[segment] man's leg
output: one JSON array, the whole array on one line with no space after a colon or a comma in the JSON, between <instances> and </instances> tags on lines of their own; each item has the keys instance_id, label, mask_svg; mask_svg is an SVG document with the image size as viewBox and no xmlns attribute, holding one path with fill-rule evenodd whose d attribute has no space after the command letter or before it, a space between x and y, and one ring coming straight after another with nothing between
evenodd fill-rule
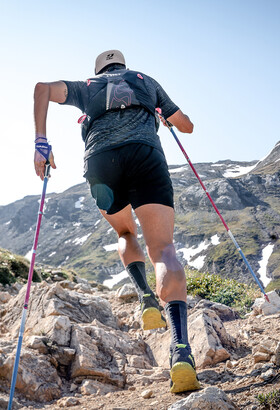
<instances>
[{"instance_id":1,"label":"man's leg","mask_svg":"<svg viewBox=\"0 0 280 410\"><path fill-rule=\"evenodd\" d=\"M104 211L100 211L104 218L108 221L118 234L118 249L121 260L137 290L139 300L141 304L142 314L142 325L144 330L154 329L161 327L166 327L166 322L160 312L158 303L153 292L150 288L147 282L145 268L145 256L137 240L137 227L132 215L131 205L129 205L115 214L109 215Z\"/></svg>"},{"instance_id":2,"label":"man's leg","mask_svg":"<svg viewBox=\"0 0 280 410\"><path fill-rule=\"evenodd\" d=\"M173 243L174 219L174 211L172 207L158 204L148 204L136 208L135 212L140 222L146 244L149 257L154 267L156 275L156 283L157 293L164 307L168 317L171 329L171 344L170 348L171 358L170 360L172 384L171 391L175 393L188 390L194 390L200 387L196 377L195 366L188 339L187 325L186 284L186 280L184 270L176 257L176 253Z\"/></svg>"}]
</instances>

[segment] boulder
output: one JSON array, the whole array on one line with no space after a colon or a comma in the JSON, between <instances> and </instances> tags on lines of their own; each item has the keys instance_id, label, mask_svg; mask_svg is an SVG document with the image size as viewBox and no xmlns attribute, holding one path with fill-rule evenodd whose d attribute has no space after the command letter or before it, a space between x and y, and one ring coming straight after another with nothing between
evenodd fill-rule
<instances>
[{"instance_id":1,"label":"boulder","mask_svg":"<svg viewBox=\"0 0 280 410\"><path fill-rule=\"evenodd\" d=\"M7 292L0 291L0 303L6 303L11 299L11 295Z\"/></svg>"},{"instance_id":2,"label":"boulder","mask_svg":"<svg viewBox=\"0 0 280 410\"><path fill-rule=\"evenodd\" d=\"M235 320L239 318L239 314L233 309L221 303L213 302L208 300L202 299L195 306L195 310L202 309L202 308L209 309L213 310L219 317L222 321L230 321Z\"/></svg>"},{"instance_id":3,"label":"boulder","mask_svg":"<svg viewBox=\"0 0 280 410\"><path fill-rule=\"evenodd\" d=\"M47 402L61 397L61 380L54 366L42 355L22 349L18 370L16 386L16 390L29 399L41 402ZM0 376L10 382L13 370L15 350L10 353L8 349L4 349L0 355Z\"/></svg>"},{"instance_id":4,"label":"boulder","mask_svg":"<svg viewBox=\"0 0 280 410\"><path fill-rule=\"evenodd\" d=\"M222 322L217 314L212 309L200 309L191 314L188 319L188 323L189 341L192 348L192 352L195 358L197 367L203 368L226 360L231 356L224 346L232 346L232 340L231 336L227 334Z\"/></svg>"},{"instance_id":5,"label":"boulder","mask_svg":"<svg viewBox=\"0 0 280 410\"><path fill-rule=\"evenodd\" d=\"M77 378L93 377L98 379L102 378L106 383L110 383L123 388L126 379L125 370L126 362L135 363L139 366L144 366L148 369L150 361L146 351L145 343L140 340L131 339L128 334L122 332L105 326L101 327L99 323L95 322L95 324L90 326L74 325L72 331L71 346L76 352L70 371L70 378L74 379Z\"/></svg>"},{"instance_id":6,"label":"boulder","mask_svg":"<svg viewBox=\"0 0 280 410\"><path fill-rule=\"evenodd\" d=\"M84 380L81 385L80 390L81 394L86 395L94 395L92 394L104 395L110 392L113 392L119 390L116 386L109 384L102 383L96 380Z\"/></svg>"},{"instance_id":7,"label":"boulder","mask_svg":"<svg viewBox=\"0 0 280 410\"><path fill-rule=\"evenodd\" d=\"M120 299L125 301L130 300L133 298L137 298L137 293L134 285L129 283L130 284L126 284L119 288L116 292L116 296Z\"/></svg>"},{"instance_id":8,"label":"boulder","mask_svg":"<svg viewBox=\"0 0 280 410\"><path fill-rule=\"evenodd\" d=\"M117 329L117 320L113 313L109 302L102 297L89 294L85 294L63 287L58 283L50 285L45 282L41 283L32 285L28 309L28 315L25 326L25 337L34 334L39 334L46 333L60 344L66 345L69 341L70 322L79 323L90 323L95 319L104 324ZM3 315L3 323L10 331L14 337L17 337L21 319L22 309L24 302L26 290L26 284L20 291L18 295L5 304L6 309ZM63 337L65 341L59 341L60 337L59 332L64 333Z\"/></svg>"},{"instance_id":9,"label":"boulder","mask_svg":"<svg viewBox=\"0 0 280 410\"><path fill-rule=\"evenodd\" d=\"M169 410L223 410L236 410L237 408L235 405L221 389L214 387L209 387L201 391L190 394L187 398L180 400L176 402L167 409Z\"/></svg>"},{"instance_id":10,"label":"boulder","mask_svg":"<svg viewBox=\"0 0 280 410\"><path fill-rule=\"evenodd\" d=\"M268 302L263 298L257 298L252 306L254 315L258 315L260 314L267 315L271 315L280 312L280 298L276 291L272 291L267 293L268 299L269 297L269 302Z\"/></svg>"},{"instance_id":11,"label":"boulder","mask_svg":"<svg viewBox=\"0 0 280 410\"><path fill-rule=\"evenodd\" d=\"M227 360L230 356L229 352L226 350L225 346L231 347L233 343L232 337L227 333L219 316L212 309L201 309L193 311L195 312L188 316L188 326L189 340L196 363L196 367L201 368ZM149 346L156 362L158 366L169 368L169 350L171 339L170 330L163 333L156 332L147 337L146 342Z\"/></svg>"}]
</instances>

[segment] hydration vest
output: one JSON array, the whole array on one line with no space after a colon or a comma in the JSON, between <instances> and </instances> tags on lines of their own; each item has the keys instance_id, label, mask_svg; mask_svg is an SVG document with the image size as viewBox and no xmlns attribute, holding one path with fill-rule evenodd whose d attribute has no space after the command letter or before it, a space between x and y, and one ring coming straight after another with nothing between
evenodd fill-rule
<instances>
[{"instance_id":1,"label":"hydration vest","mask_svg":"<svg viewBox=\"0 0 280 410\"><path fill-rule=\"evenodd\" d=\"M156 117L155 112L156 101L153 101L153 99L146 88L143 75L135 71L121 70L107 72L87 80L88 91L89 95L89 103L87 107L85 107L85 114L77 121L82 127L82 137L84 141L93 122L108 111L125 109L131 107L142 107Z\"/></svg>"}]
</instances>

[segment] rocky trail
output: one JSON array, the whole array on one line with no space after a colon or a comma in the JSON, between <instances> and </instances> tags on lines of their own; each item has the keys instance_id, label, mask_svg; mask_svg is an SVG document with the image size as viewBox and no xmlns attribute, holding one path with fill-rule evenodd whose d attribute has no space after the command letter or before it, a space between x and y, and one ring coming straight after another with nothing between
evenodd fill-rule
<instances>
[{"instance_id":1,"label":"rocky trail","mask_svg":"<svg viewBox=\"0 0 280 410\"><path fill-rule=\"evenodd\" d=\"M170 330L142 331L140 324L140 309L132 285L125 285L116 292L92 286L82 278L76 283L64 280L34 284L32 288L17 381L13 409L56 409L71 407L78 409L211 409L244 409L255 410L268 407L261 406L256 396L280 389L280 298L276 292L270 292L271 304L257 298L252 312L242 319L228 306L196 298L188 297L188 324L190 341L196 360L201 389L197 392L172 395L169 391L169 374L168 363ZM11 375L26 286L16 285L0 287L0 409L7 409Z\"/></svg>"}]
</instances>

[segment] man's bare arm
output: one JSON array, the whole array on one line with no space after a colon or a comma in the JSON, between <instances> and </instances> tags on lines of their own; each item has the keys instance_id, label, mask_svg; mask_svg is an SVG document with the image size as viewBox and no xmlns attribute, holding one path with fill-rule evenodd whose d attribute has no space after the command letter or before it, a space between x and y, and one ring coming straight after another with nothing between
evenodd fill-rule
<instances>
[{"instance_id":1,"label":"man's bare arm","mask_svg":"<svg viewBox=\"0 0 280 410\"><path fill-rule=\"evenodd\" d=\"M49 101L60 103L62 103L66 101L68 91L65 83L61 81L57 81L59 82L43 83L39 82L35 87L34 94L34 108L35 130L36 134L41 134L46 136L46 123Z\"/></svg>"},{"instance_id":2,"label":"man's bare arm","mask_svg":"<svg viewBox=\"0 0 280 410\"><path fill-rule=\"evenodd\" d=\"M48 107L50 101L61 103L65 102L67 95L67 87L65 83L61 81L56 82L48 83L39 83L35 86L34 95L34 109L35 131L36 135L35 137L36 143L47 144L46 131L46 126ZM39 148L35 150L34 163L36 173L43 181L44 177L46 159L47 157L42 155L42 153L38 152ZM56 168L54 161L54 157L52 151L48 154L48 159L52 168ZM47 155L48 150L46 148L46 154L43 154Z\"/></svg>"},{"instance_id":3,"label":"man's bare arm","mask_svg":"<svg viewBox=\"0 0 280 410\"><path fill-rule=\"evenodd\" d=\"M177 128L180 132L187 133L192 133L193 131L194 126L192 122L190 121L189 117L185 114L179 109L179 110L174 113L174 114L167 118L167 120Z\"/></svg>"}]
</instances>

